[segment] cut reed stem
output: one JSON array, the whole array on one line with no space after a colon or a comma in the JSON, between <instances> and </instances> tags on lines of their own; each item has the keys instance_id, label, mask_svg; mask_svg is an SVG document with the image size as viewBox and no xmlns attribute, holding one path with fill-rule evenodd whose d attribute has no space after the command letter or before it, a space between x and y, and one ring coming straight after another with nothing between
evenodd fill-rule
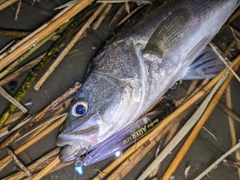
<instances>
[{"instance_id":1,"label":"cut reed stem","mask_svg":"<svg viewBox=\"0 0 240 180\"><path fill-rule=\"evenodd\" d=\"M198 176L193 180L200 180L215 167L224 160L227 156L231 154L235 151L240 148L240 142L237 144L228 151L218 159L210 166Z\"/></svg>"},{"instance_id":2,"label":"cut reed stem","mask_svg":"<svg viewBox=\"0 0 240 180\"><path fill-rule=\"evenodd\" d=\"M229 74L227 78L223 84L215 95L211 101L211 102L198 122L185 142L179 151L167 170L163 176L163 180L169 180L171 176L174 172L187 152L190 147L195 139L202 128L202 127L208 118L211 114L213 110L217 104L225 90L229 84L233 77L233 74ZM234 69L235 71L238 67L238 64L236 69L236 66Z\"/></svg>"},{"instance_id":3,"label":"cut reed stem","mask_svg":"<svg viewBox=\"0 0 240 180\"><path fill-rule=\"evenodd\" d=\"M55 149L45 155L39 159L38 160L27 167L32 173L35 173L39 171L45 167L56 158L56 155L57 157L60 150L60 148L55 148ZM17 172L4 178L1 179L3 180L21 180L25 178L26 176L26 174L22 171L18 171L20 172Z\"/></svg>"},{"instance_id":4,"label":"cut reed stem","mask_svg":"<svg viewBox=\"0 0 240 180\"><path fill-rule=\"evenodd\" d=\"M18 154L22 152L35 143L42 138L48 134L53 130L59 126L63 123L67 116L66 115L62 117L58 120L58 121L54 123L47 128L46 129L46 130L41 132L33 138L27 142L22 145L13 152L16 154ZM4 167L6 167L11 160L12 159L8 156L6 156L6 157L0 160L0 170L2 171Z\"/></svg>"},{"instance_id":5,"label":"cut reed stem","mask_svg":"<svg viewBox=\"0 0 240 180\"><path fill-rule=\"evenodd\" d=\"M43 54L25 65L17 70L13 72L1 80L0 81L0 86L2 86L8 83L13 80L21 74L32 68L36 66L44 56L46 54Z\"/></svg>"},{"instance_id":6,"label":"cut reed stem","mask_svg":"<svg viewBox=\"0 0 240 180\"><path fill-rule=\"evenodd\" d=\"M32 174L30 170L28 168L23 165L23 164L16 156L9 148L6 148L6 149L8 153L19 167L21 169L28 175L26 176L31 176Z\"/></svg>"},{"instance_id":7,"label":"cut reed stem","mask_svg":"<svg viewBox=\"0 0 240 180\"><path fill-rule=\"evenodd\" d=\"M0 86L0 94L7 100L11 103L13 104L20 109L23 113L27 113L28 111L20 102L15 99L10 95Z\"/></svg>"},{"instance_id":8,"label":"cut reed stem","mask_svg":"<svg viewBox=\"0 0 240 180\"><path fill-rule=\"evenodd\" d=\"M14 141L27 131L34 125L41 120L42 117L49 111L53 109L59 104L65 100L73 94L79 89L80 85L79 83L75 83L75 85L64 93L64 94L60 96L43 110L28 123L26 124L15 133L2 143L0 145L0 150L1 150L7 146L12 142Z\"/></svg>"},{"instance_id":9,"label":"cut reed stem","mask_svg":"<svg viewBox=\"0 0 240 180\"><path fill-rule=\"evenodd\" d=\"M140 180L145 179L148 175L158 164L164 160L164 159L176 146L186 135L192 128L197 122L204 112L210 101L215 93L221 85L226 78L228 73L227 71L223 76L218 82L213 89L202 103L197 110L191 117L184 125L181 129L171 141L164 149L160 154L148 167L141 175L138 179Z\"/></svg>"},{"instance_id":10,"label":"cut reed stem","mask_svg":"<svg viewBox=\"0 0 240 180\"><path fill-rule=\"evenodd\" d=\"M107 4L102 4L94 13L88 20L76 35L70 42L58 57L54 62L49 68L48 70L40 79L36 84L34 87L35 90L39 90L39 89L46 80L52 73L61 62L63 59L75 44L86 30L87 29L88 29L90 25L97 17L102 11Z\"/></svg>"},{"instance_id":11,"label":"cut reed stem","mask_svg":"<svg viewBox=\"0 0 240 180\"><path fill-rule=\"evenodd\" d=\"M38 180L42 178L44 176L50 171L52 170L50 169L52 169L57 165L60 163L61 163L61 162L58 156L53 160L53 161L40 171L37 175L32 178L32 180Z\"/></svg>"},{"instance_id":12,"label":"cut reed stem","mask_svg":"<svg viewBox=\"0 0 240 180\"><path fill-rule=\"evenodd\" d=\"M15 50L5 57L0 61L0 65L1 69L5 68L8 65L35 45L39 43L40 41L53 32L62 25L81 11L86 7L94 1L92 0L84 0L82 1L69 9L67 8L64 10L62 11L66 12L58 18L56 19L52 22L45 28L41 31L36 34L28 40L15 49ZM12 0L8 0L10 1Z\"/></svg>"}]
</instances>

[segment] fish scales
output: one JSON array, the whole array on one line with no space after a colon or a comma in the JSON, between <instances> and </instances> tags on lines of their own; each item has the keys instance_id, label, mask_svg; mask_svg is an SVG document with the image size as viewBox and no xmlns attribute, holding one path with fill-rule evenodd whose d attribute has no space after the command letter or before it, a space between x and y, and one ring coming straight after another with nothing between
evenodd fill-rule
<instances>
[{"instance_id":1,"label":"fish scales","mask_svg":"<svg viewBox=\"0 0 240 180\"><path fill-rule=\"evenodd\" d=\"M75 117L72 112L77 102L73 102L71 106L69 116L64 126L63 131L59 134L57 145L62 146L68 145L60 154L61 161L69 161L76 158L80 149L84 148L90 150L121 129L133 122L162 96L166 93L169 88L177 81L183 78L186 74L187 68L197 56L216 34L224 23L234 10L239 5L237 0L190 0L170 0L163 3L163 4L146 15L138 22L128 32L121 35L100 54L96 57L94 69L84 84L77 99L85 99L88 104L87 112L81 117ZM91 126L99 128L83 133L73 133L85 129L89 129Z\"/></svg>"}]
</instances>

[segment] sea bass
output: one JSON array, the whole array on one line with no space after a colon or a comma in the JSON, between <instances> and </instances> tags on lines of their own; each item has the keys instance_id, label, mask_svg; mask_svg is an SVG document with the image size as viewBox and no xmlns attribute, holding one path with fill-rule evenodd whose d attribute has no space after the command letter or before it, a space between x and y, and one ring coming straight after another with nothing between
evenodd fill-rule
<instances>
[{"instance_id":1,"label":"sea bass","mask_svg":"<svg viewBox=\"0 0 240 180\"><path fill-rule=\"evenodd\" d=\"M223 66L218 67L219 63L207 45L217 33L228 18L239 5L239 0L168 0L154 10L147 14L126 33L123 34L98 55L97 55L94 68L88 78L84 83L77 97L71 104L68 117L62 131L58 137L57 146L67 146L61 151L60 156L61 161L67 162L77 158L83 149L89 151L111 136L136 120L163 96L167 91L177 81L183 79L210 78L216 75Z\"/></svg>"}]
</instances>

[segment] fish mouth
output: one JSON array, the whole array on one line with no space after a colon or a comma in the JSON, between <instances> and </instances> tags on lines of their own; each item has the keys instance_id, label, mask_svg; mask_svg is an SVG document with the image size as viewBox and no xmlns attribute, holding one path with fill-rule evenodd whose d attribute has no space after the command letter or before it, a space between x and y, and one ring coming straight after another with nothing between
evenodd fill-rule
<instances>
[{"instance_id":1,"label":"fish mouth","mask_svg":"<svg viewBox=\"0 0 240 180\"><path fill-rule=\"evenodd\" d=\"M67 146L63 149L61 151L59 155L59 160L60 158L61 162L68 162L73 160L77 158L78 157L81 150L81 147L77 145L70 145L68 146Z\"/></svg>"},{"instance_id":2,"label":"fish mouth","mask_svg":"<svg viewBox=\"0 0 240 180\"><path fill-rule=\"evenodd\" d=\"M64 147L63 148L60 153L59 157L62 162L68 162L73 160L82 155L84 154L79 154L81 150L87 150L91 149L91 147L95 145L97 141L96 142L97 137L98 137L96 133L94 133L89 136L85 136L83 135L78 137L78 139L68 139L62 136L66 136L60 134L60 139L56 141L57 146L62 147Z\"/></svg>"},{"instance_id":3,"label":"fish mouth","mask_svg":"<svg viewBox=\"0 0 240 180\"><path fill-rule=\"evenodd\" d=\"M83 154L79 154L81 150L87 150L87 151L97 144L98 141L99 131L100 128L98 124L94 123L90 120L75 129L68 132L64 131L59 134L58 139L56 143L56 145L60 147L64 147L61 151L59 157L62 162L68 162L73 160Z\"/></svg>"}]
</instances>

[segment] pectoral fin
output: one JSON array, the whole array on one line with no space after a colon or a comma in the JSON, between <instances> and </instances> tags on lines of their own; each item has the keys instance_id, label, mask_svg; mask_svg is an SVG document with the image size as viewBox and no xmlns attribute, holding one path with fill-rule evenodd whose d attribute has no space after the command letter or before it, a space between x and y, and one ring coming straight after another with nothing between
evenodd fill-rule
<instances>
[{"instance_id":1,"label":"pectoral fin","mask_svg":"<svg viewBox=\"0 0 240 180\"><path fill-rule=\"evenodd\" d=\"M143 56L147 57L148 56L155 56L159 58L163 58L167 53L173 49L177 48L183 41L186 36L187 36L186 31L187 26L189 18L189 13L184 9L179 9L167 17L158 27L152 35L147 44L144 51L143 52Z\"/></svg>"}]
</instances>

